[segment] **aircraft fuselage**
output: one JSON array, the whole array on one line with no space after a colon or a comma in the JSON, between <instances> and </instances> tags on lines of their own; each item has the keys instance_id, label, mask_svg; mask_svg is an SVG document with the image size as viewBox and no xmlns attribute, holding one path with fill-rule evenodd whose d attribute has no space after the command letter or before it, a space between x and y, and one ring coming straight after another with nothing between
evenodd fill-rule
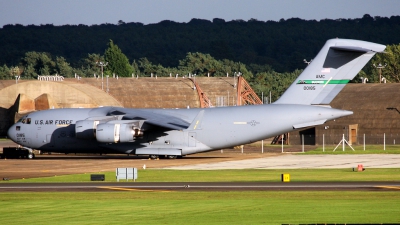
<instances>
[{"instance_id":1,"label":"aircraft fuselage","mask_svg":"<svg viewBox=\"0 0 400 225\"><path fill-rule=\"evenodd\" d=\"M100 142L95 139L83 139L77 138L76 129L76 121L105 116L104 112L116 109L128 113L135 113L135 109L105 107L92 109L57 109L35 112L27 115L9 129L8 135L12 140L21 145L29 148L52 152L75 153L83 152L88 153L114 152L136 154L148 154L153 153L170 155L185 155L200 152L225 148L250 143L294 130L295 125L330 120L351 114L352 112L325 107L304 105L270 105L241 106L198 109L140 109L141 111L155 112L161 115L170 115L181 118L189 123L197 123L187 129L173 130L162 128L145 130L142 136L136 137L130 142L112 141L105 143ZM109 116L117 119L118 116Z\"/></svg>"}]
</instances>

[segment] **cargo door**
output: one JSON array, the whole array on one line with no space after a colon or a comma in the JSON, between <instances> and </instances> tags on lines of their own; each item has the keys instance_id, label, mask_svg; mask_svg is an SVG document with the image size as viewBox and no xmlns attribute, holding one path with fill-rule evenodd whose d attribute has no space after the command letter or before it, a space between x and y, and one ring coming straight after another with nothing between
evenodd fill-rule
<instances>
[{"instance_id":1,"label":"cargo door","mask_svg":"<svg viewBox=\"0 0 400 225\"><path fill-rule=\"evenodd\" d=\"M115 124L114 129L114 142L116 143L120 141L120 124Z\"/></svg>"}]
</instances>

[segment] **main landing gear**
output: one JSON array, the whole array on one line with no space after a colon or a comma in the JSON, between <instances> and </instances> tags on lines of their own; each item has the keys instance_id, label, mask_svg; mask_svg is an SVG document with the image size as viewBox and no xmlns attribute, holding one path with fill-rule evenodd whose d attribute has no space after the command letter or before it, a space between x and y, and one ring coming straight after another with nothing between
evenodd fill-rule
<instances>
[{"instance_id":1,"label":"main landing gear","mask_svg":"<svg viewBox=\"0 0 400 225\"><path fill-rule=\"evenodd\" d=\"M153 160L155 160L159 158L175 159L179 158L178 157L177 155L149 155L149 158Z\"/></svg>"}]
</instances>

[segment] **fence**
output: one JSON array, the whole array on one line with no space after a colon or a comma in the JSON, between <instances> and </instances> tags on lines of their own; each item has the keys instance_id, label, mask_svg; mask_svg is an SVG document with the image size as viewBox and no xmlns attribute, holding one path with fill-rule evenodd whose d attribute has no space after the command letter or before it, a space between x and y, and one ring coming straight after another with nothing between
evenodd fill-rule
<instances>
[{"instance_id":1,"label":"fence","mask_svg":"<svg viewBox=\"0 0 400 225\"><path fill-rule=\"evenodd\" d=\"M236 153L280 153L303 152L316 149L318 147L324 149L320 151L332 152L336 147L336 151L342 151L344 146L346 151L352 151L352 147L356 150L395 150L400 149L400 134L386 133L380 134L363 134L350 137L346 134L328 135L324 134L318 135L290 135L289 140L289 145L284 144L286 140L280 141L275 144L271 144L272 139L265 140L243 146L240 148L221 150L221 153L235 152Z\"/></svg>"},{"instance_id":2,"label":"fence","mask_svg":"<svg viewBox=\"0 0 400 225\"><path fill-rule=\"evenodd\" d=\"M400 134L383 133L381 134L361 134L350 136L348 134L326 135L328 134L314 135L310 135L306 134L302 135L290 135L290 144L295 144L316 145L337 145L344 138L349 144L354 145L393 145L400 144ZM304 142L301 140L304 139Z\"/></svg>"}]
</instances>

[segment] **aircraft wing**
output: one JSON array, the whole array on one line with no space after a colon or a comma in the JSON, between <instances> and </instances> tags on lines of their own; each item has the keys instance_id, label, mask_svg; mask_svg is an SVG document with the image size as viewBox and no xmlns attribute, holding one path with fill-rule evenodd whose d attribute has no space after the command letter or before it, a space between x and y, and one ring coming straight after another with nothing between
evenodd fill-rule
<instances>
[{"instance_id":1,"label":"aircraft wing","mask_svg":"<svg viewBox=\"0 0 400 225\"><path fill-rule=\"evenodd\" d=\"M151 124L149 125L161 127L173 130L178 130L187 129L190 125L191 124L187 122L180 118L174 116L158 113L151 110L127 109L121 109L115 110L116 109L109 111L109 115L123 115L122 119L125 120L144 120L144 123Z\"/></svg>"}]
</instances>

